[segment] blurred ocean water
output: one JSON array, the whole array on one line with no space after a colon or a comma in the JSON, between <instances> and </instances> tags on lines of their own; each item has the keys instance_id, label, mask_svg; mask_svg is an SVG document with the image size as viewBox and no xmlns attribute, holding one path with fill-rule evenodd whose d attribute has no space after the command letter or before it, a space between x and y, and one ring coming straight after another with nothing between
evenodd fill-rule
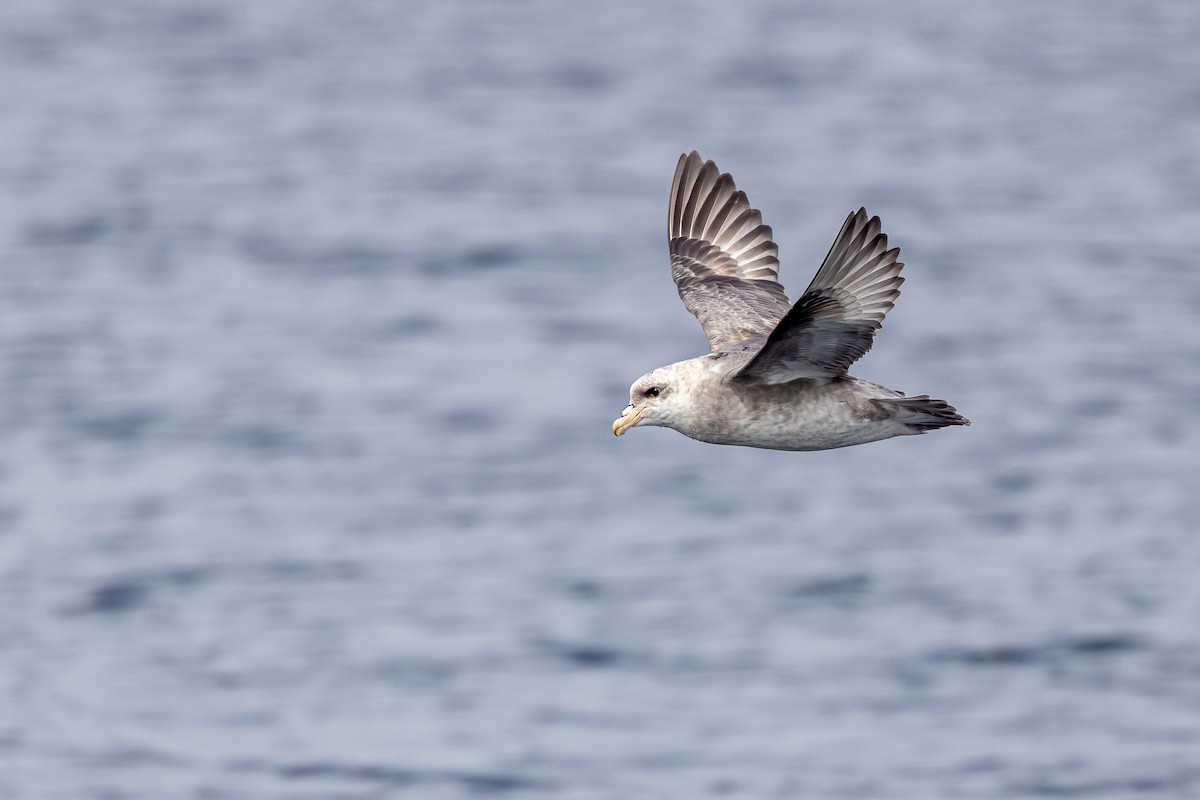
<instances>
[{"instance_id":1,"label":"blurred ocean water","mask_svg":"<svg viewBox=\"0 0 1200 800\"><path fill-rule=\"evenodd\" d=\"M1175 798L1200 796L1200 279L1194 245L1200 212L1200 11L1187 3L702 4L84 2L15 0L0 9L0 673L0 798L104 798ZM974 426L820 454L708 447L661 429L610 435L630 382L648 368L702 353L705 340L671 285L664 236L667 193L677 154L695 147L732 174L775 230L787 288L802 291L847 212L862 205L879 215L907 265L903 295L856 375L953 402Z\"/></svg>"}]
</instances>

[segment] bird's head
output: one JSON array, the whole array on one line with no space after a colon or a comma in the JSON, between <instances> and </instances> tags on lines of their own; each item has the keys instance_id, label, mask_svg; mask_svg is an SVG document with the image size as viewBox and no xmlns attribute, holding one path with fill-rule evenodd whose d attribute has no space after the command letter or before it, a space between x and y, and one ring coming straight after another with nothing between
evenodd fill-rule
<instances>
[{"instance_id":1,"label":"bird's head","mask_svg":"<svg viewBox=\"0 0 1200 800\"><path fill-rule=\"evenodd\" d=\"M681 362L656 369L644 375L634 382L630 389L629 405L622 411L620 416L612 425L613 434L619 436L634 426L660 426L678 429L685 419L688 406L687 400L692 382L685 366L689 362Z\"/></svg>"}]
</instances>

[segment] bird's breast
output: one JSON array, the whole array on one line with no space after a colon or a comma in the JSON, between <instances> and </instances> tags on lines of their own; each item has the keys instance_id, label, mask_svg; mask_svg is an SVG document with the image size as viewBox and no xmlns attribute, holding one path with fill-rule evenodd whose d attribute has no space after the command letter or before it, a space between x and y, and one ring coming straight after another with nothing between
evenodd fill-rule
<instances>
[{"instance_id":1,"label":"bird's breast","mask_svg":"<svg viewBox=\"0 0 1200 800\"><path fill-rule=\"evenodd\" d=\"M835 448L890 437L879 424L879 412L871 403L838 382L823 383L799 381L775 386L723 384L724 391L713 392L713 402L702 406L702 410L692 422L692 429L680 431L693 438L710 443L792 450L815 450Z\"/></svg>"}]
</instances>

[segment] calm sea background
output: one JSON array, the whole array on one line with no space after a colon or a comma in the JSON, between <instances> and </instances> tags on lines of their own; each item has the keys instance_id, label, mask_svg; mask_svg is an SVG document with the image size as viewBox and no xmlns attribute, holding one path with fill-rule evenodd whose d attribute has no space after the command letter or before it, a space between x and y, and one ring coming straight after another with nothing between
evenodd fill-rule
<instances>
[{"instance_id":1,"label":"calm sea background","mask_svg":"<svg viewBox=\"0 0 1200 800\"><path fill-rule=\"evenodd\" d=\"M12 0L0 8L0 798L16 800L466 798L1105 798L1200 798L1200 264L1200 5L1185 2L803 3L304 2ZM865 204L903 251L908 283L858 376L953 402L975 425L834 452L782 453L702 445L660 428L613 438L609 426L641 372L706 350L700 330L678 301L665 257L666 198L678 153L695 148L731 173L774 228L792 298L804 288L848 211Z\"/></svg>"}]
</instances>

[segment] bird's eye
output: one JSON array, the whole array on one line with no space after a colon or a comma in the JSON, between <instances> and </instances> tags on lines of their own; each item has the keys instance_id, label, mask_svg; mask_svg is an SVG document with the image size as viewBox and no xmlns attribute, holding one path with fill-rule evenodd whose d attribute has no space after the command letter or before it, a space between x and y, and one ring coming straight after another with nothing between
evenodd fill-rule
<instances>
[{"instance_id":1,"label":"bird's eye","mask_svg":"<svg viewBox=\"0 0 1200 800\"><path fill-rule=\"evenodd\" d=\"M645 392L645 396L650 397L655 397L659 396L661 391L659 387L649 387Z\"/></svg>"}]
</instances>

